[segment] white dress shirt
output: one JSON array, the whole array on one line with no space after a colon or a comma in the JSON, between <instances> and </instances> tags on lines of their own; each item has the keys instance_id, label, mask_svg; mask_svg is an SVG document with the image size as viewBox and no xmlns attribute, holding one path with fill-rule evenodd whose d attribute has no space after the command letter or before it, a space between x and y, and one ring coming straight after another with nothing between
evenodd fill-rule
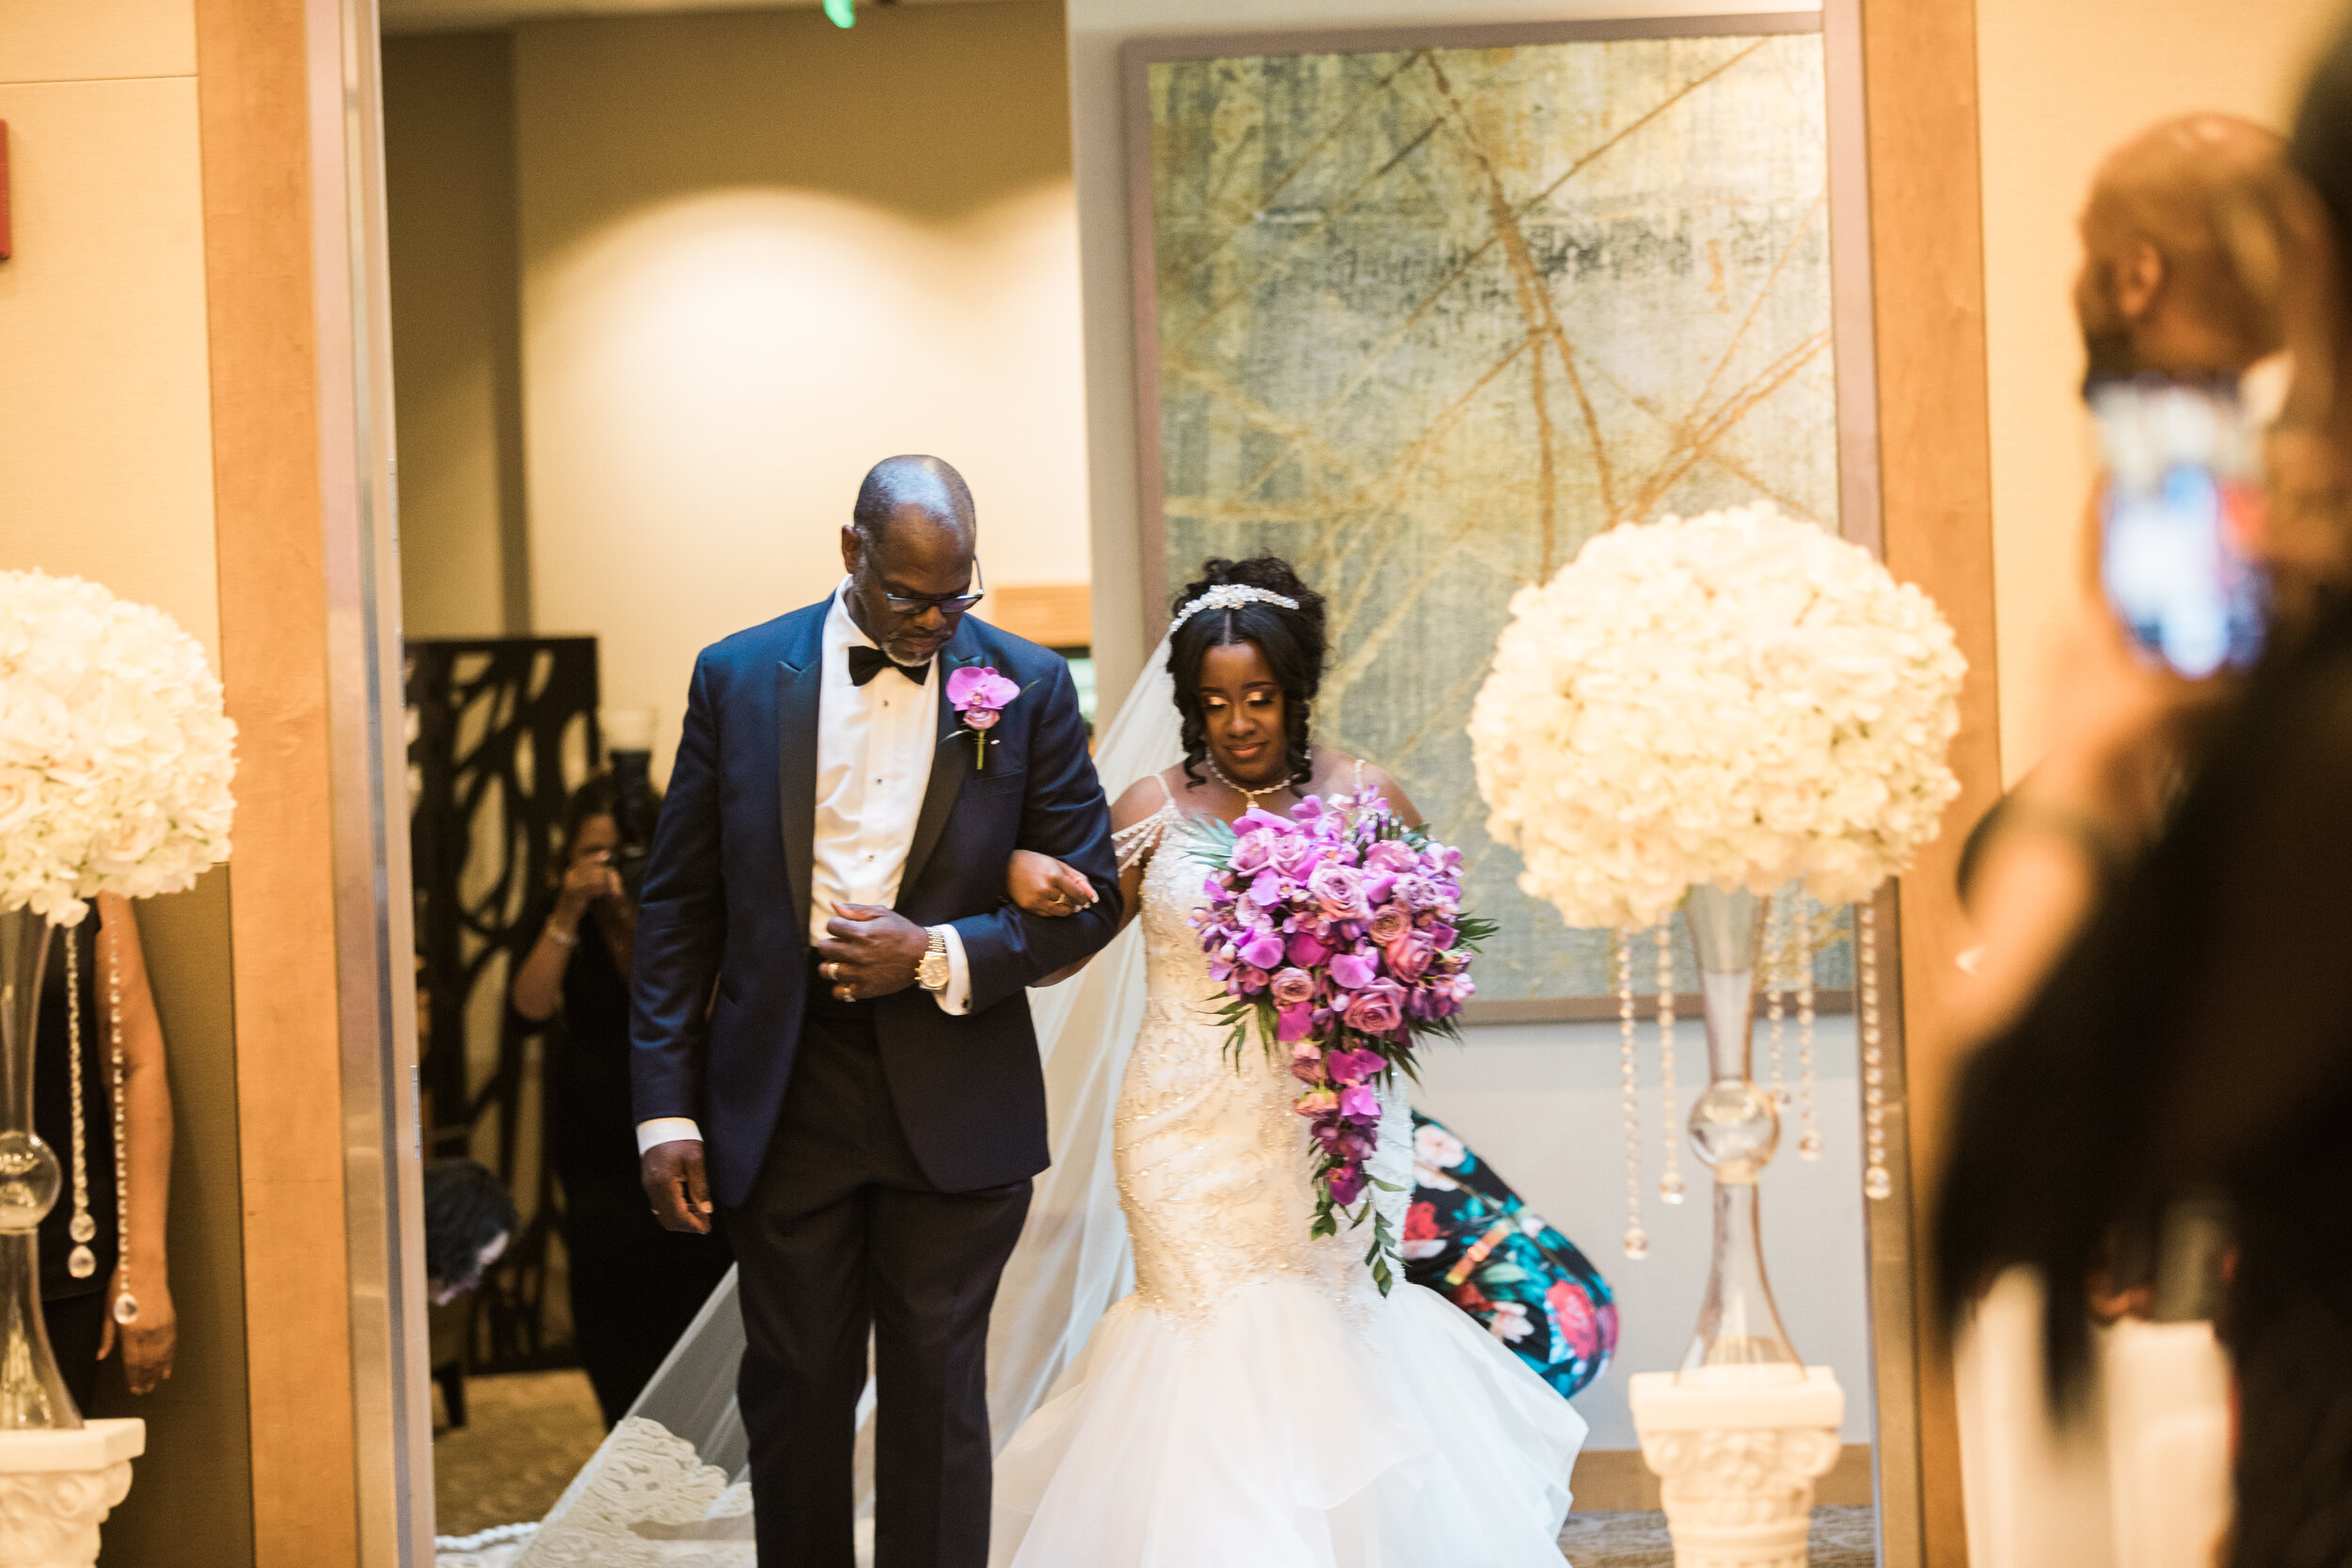
<instances>
[{"instance_id":1,"label":"white dress shirt","mask_svg":"<svg viewBox=\"0 0 2352 1568\"><path fill-rule=\"evenodd\" d=\"M939 724L939 660L930 660L919 686L892 670L882 670L862 688L853 683L849 667L849 649L876 646L852 619L846 602L847 577L834 594L821 635L815 811L808 939L813 947L831 939L828 925L843 903L890 908L896 901L928 786ZM971 1008L968 962L960 936L950 925L930 928L944 935L951 977L935 998L944 1011L961 1016ZM660 1143L702 1136L692 1117L659 1117L637 1124L641 1153Z\"/></svg>"}]
</instances>

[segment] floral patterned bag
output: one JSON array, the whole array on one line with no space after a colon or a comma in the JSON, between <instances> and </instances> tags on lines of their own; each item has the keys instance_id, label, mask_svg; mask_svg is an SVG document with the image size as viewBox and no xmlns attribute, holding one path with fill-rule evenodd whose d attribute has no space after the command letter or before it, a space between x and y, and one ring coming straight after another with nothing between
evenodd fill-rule
<instances>
[{"instance_id":1,"label":"floral patterned bag","mask_svg":"<svg viewBox=\"0 0 2352 1568\"><path fill-rule=\"evenodd\" d=\"M1401 1246L1408 1279L1448 1297L1518 1354L1564 1397L1573 1396L1595 1381L1606 1367L1617 1341L1617 1317L1610 1288L1581 1251L1536 1214L1444 1125L1415 1111L1415 1183Z\"/></svg>"}]
</instances>

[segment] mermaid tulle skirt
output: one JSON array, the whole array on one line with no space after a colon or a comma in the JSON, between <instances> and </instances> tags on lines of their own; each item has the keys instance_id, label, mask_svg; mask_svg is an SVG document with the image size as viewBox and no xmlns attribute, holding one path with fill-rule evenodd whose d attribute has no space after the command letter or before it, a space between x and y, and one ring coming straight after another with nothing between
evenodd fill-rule
<instances>
[{"instance_id":1,"label":"mermaid tulle skirt","mask_svg":"<svg viewBox=\"0 0 2352 1568\"><path fill-rule=\"evenodd\" d=\"M1083 1355L997 1459L992 1568L1558 1568L1570 1467L1586 1431L1582 1418L1523 1363L1438 1294L1404 1283L1363 1321L1306 1282L1279 1278L1242 1286L1193 1327L1130 1297L1104 1317Z\"/></svg>"}]
</instances>

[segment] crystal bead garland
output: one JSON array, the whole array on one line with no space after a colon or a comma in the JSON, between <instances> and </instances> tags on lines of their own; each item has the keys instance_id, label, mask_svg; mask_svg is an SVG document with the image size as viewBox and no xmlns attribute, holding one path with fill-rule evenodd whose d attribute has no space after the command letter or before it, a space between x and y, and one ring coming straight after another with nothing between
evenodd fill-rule
<instances>
[{"instance_id":1,"label":"crystal bead garland","mask_svg":"<svg viewBox=\"0 0 2352 1568\"><path fill-rule=\"evenodd\" d=\"M116 1294L110 1313L118 1324L128 1325L137 1321L138 1305L129 1287L129 1187L124 1054L122 1041L119 971L117 954L119 939L102 926L100 935L108 992L113 1137L116 1166L118 1221Z\"/></svg>"},{"instance_id":2,"label":"crystal bead garland","mask_svg":"<svg viewBox=\"0 0 2352 1568\"><path fill-rule=\"evenodd\" d=\"M1892 1195L1892 1180L1887 1167L1883 1076L1883 1041L1879 1005L1875 903L1867 901L1855 907L1858 940L1857 977L1864 1085L1866 1141L1864 1190L1869 1200L1883 1200Z\"/></svg>"},{"instance_id":3,"label":"crystal bead garland","mask_svg":"<svg viewBox=\"0 0 2352 1568\"><path fill-rule=\"evenodd\" d=\"M1673 928L1671 917L1657 928L1658 990L1657 1015L1660 1040L1664 1151L1663 1170L1659 1186L1661 1199L1671 1206L1681 1204L1687 1190L1679 1173L1678 1149L1684 1134L1676 1081L1676 1041L1677 1009L1672 940Z\"/></svg>"},{"instance_id":4,"label":"crystal bead garland","mask_svg":"<svg viewBox=\"0 0 2352 1568\"><path fill-rule=\"evenodd\" d=\"M89 1212L82 1050L83 1033L80 979L78 969L78 942L70 927L64 942L66 989L68 1003L68 1022L72 1212L68 1231L74 1244L68 1257L68 1272L74 1279L88 1278L96 1270L96 1259L87 1243L95 1237L95 1223Z\"/></svg>"},{"instance_id":5,"label":"crystal bead garland","mask_svg":"<svg viewBox=\"0 0 2352 1568\"><path fill-rule=\"evenodd\" d=\"M1800 1118L1803 1131L1796 1147L1801 1158L1811 1161L1820 1159L1824 1148L1816 1119L1814 1044L1817 1016L1814 978L1814 932L1810 900L1802 893L1796 895L1794 923L1799 1028Z\"/></svg>"},{"instance_id":6,"label":"crystal bead garland","mask_svg":"<svg viewBox=\"0 0 2352 1568\"><path fill-rule=\"evenodd\" d=\"M1629 1259L1642 1259L1648 1251L1648 1240L1642 1227L1640 1132L1641 1112L1638 1088L1636 1005L1632 978L1632 938L1630 930L1620 927L1614 933L1614 952L1620 1023L1621 1072L1627 1168L1628 1227L1622 1249Z\"/></svg>"}]
</instances>

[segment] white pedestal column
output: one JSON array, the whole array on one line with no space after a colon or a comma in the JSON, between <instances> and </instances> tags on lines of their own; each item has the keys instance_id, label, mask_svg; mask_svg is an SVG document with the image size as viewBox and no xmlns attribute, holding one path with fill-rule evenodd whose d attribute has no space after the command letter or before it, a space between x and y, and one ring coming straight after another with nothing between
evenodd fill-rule
<instances>
[{"instance_id":1,"label":"white pedestal column","mask_svg":"<svg viewBox=\"0 0 2352 1568\"><path fill-rule=\"evenodd\" d=\"M100 1550L100 1523L126 1496L131 1484L131 1461L144 1451L144 1422L137 1419L98 1419L78 1430L0 1431L0 1568L91 1568Z\"/></svg>"},{"instance_id":2,"label":"white pedestal column","mask_svg":"<svg viewBox=\"0 0 2352 1568\"><path fill-rule=\"evenodd\" d=\"M1641 1373L1630 1378L1631 1411L1647 1465L1660 1479L1677 1568L1804 1568L1815 1481L1838 1459L1844 1398L1830 1368L1808 1368L1804 1380L1772 1386L1695 1386L1678 1383L1675 1373Z\"/></svg>"}]
</instances>

